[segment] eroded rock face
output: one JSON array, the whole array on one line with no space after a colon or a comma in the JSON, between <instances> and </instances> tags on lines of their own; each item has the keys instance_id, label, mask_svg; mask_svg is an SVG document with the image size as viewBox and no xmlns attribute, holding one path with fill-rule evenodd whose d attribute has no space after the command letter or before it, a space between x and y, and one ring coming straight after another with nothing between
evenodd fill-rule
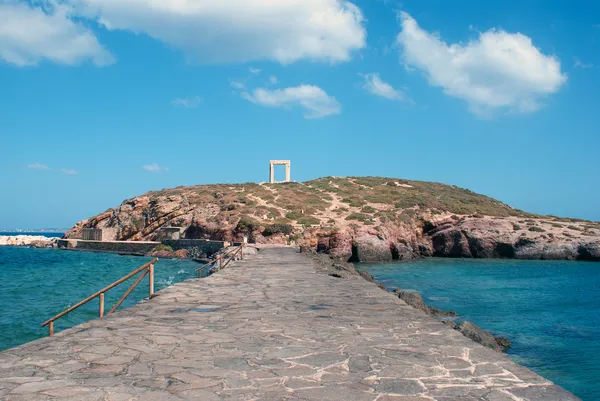
<instances>
[{"instance_id":1,"label":"eroded rock face","mask_svg":"<svg viewBox=\"0 0 600 401\"><path fill-rule=\"evenodd\" d=\"M431 241L433 256L444 257L469 258L511 258L537 260L600 260L600 238L585 239L581 237L574 237L558 224L554 223L539 222L531 223L524 227L520 227L517 223L496 218L466 218L459 221L443 221L429 226L425 232L424 238ZM422 246L424 257L429 254L427 248Z\"/></svg>"},{"instance_id":2,"label":"eroded rock face","mask_svg":"<svg viewBox=\"0 0 600 401\"><path fill-rule=\"evenodd\" d=\"M389 242L376 236L363 236L355 239L352 245L352 262L359 262L370 261L374 262L379 261L384 262L393 260L392 253Z\"/></svg>"}]
</instances>

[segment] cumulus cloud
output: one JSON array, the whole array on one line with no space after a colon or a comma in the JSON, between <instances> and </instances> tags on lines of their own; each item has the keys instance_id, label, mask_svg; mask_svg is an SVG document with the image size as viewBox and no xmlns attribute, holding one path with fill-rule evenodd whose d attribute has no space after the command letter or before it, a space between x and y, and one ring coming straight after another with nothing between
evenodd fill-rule
<instances>
[{"instance_id":1,"label":"cumulus cloud","mask_svg":"<svg viewBox=\"0 0 600 401\"><path fill-rule=\"evenodd\" d=\"M297 87L291 87L283 89L271 90L262 88L256 89L251 93L243 92L242 97L256 104L268 107L279 108L287 108L300 107L305 110L304 118L309 119L315 119L341 113L341 106L335 98L329 95L322 89L316 86L310 85L302 85Z\"/></svg>"},{"instance_id":2,"label":"cumulus cloud","mask_svg":"<svg viewBox=\"0 0 600 401\"><path fill-rule=\"evenodd\" d=\"M276 76L270 76L269 79L269 83L273 85L277 84L278 82L278 80Z\"/></svg>"},{"instance_id":3,"label":"cumulus cloud","mask_svg":"<svg viewBox=\"0 0 600 401\"><path fill-rule=\"evenodd\" d=\"M28 167L28 169L39 170L49 170L49 167L46 165L38 163L33 163L35 164L30 164L26 167Z\"/></svg>"},{"instance_id":4,"label":"cumulus cloud","mask_svg":"<svg viewBox=\"0 0 600 401\"><path fill-rule=\"evenodd\" d=\"M168 172L170 170L166 167L158 165L160 164L154 163L150 163L152 164L143 165L142 168L143 169L149 172L154 173L164 172Z\"/></svg>"},{"instance_id":5,"label":"cumulus cloud","mask_svg":"<svg viewBox=\"0 0 600 401\"><path fill-rule=\"evenodd\" d=\"M448 44L437 35L423 30L409 14L402 12L400 16L402 29L397 38L397 43L401 48L403 61L407 66L416 68L424 73L431 85L442 88L446 94L466 101L471 111L480 115L488 115L499 110L505 110L521 112L532 112L539 109L543 98L558 91L567 80L566 74L562 73L559 60L553 56L544 55L533 44L531 38L519 33L513 34L493 29L479 35L478 39L465 43Z\"/></svg>"},{"instance_id":6,"label":"cumulus cloud","mask_svg":"<svg viewBox=\"0 0 600 401\"><path fill-rule=\"evenodd\" d=\"M171 102L174 106L178 107L187 108L197 108L201 102L203 100L198 96L194 96L196 97L182 98L177 98L172 100Z\"/></svg>"},{"instance_id":7,"label":"cumulus cloud","mask_svg":"<svg viewBox=\"0 0 600 401\"><path fill-rule=\"evenodd\" d=\"M254 68L250 67L249 70L252 75L258 75L260 74L262 70L257 68Z\"/></svg>"},{"instance_id":8,"label":"cumulus cloud","mask_svg":"<svg viewBox=\"0 0 600 401\"><path fill-rule=\"evenodd\" d=\"M20 66L29 66L38 64L41 60L48 60L59 64L72 65L88 60L99 66L114 63L114 57L101 46L93 33L82 25L71 20L69 16L69 10L66 6L56 4L45 10L41 8L23 3L9 2L0 4L0 59L8 63Z\"/></svg>"},{"instance_id":9,"label":"cumulus cloud","mask_svg":"<svg viewBox=\"0 0 600 401\"><path fill-rule=\"evenodd\" d=\"M333 63L350 60L352 52L366 46L366 33L363 23L363 15L357 6L346 0L229 0L225 1L205 0L184 0L176 1L154 0L68 0L80 16L93 19L110 30L125 30L137 33L143 33L186 52L191 60L201 63L226 62L240 62L256 60L274 60L281 63L290 63L303 59L314 59Z\"/></svg>"},{"instance_id":10,"label":"cumulus cloud","mask_svg":"<svg viewBox=\"0 0 600 401\"><path fill-rule=\"evenodd\" d=\"M407 100L407 98L402 91L395 89L389 84L383 81L378 73L372 73L368 74L358 74L364 78L364 82L363 87L366 91L376 96L382 97L391 100L395 100L400 101Z\"/></svg>"},{"instance_id":11,"label":"cumulus cloud","mask_svg":"<svg viewBox=\"0 0 600 401\"><path fill-rule=\"evenodd\" d=\"M76 175L79 173L75 170L71 169L61 169L60 172L66 175Z\"/></svg>"}]
</instances>

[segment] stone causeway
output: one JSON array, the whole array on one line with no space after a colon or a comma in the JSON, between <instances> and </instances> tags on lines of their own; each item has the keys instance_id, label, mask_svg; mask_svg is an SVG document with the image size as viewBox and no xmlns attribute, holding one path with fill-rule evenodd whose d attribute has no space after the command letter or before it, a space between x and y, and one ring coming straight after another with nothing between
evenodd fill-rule
<instances>
[{"instance_id":1,"label":"stone causeway","mask_svg":"<svg viewBox=\"0 0 600 401\"><path fill-rule=\"evenodd\" d=\"M112 315L0 353L0 399L8 401L57 399L94 401L157 400L309 400L380 401L473 400L496 401L540 400L551 401L579 399L501 354L473 342L444 324L407 305L392 294L361 278L345 279L331 277L312 259L292 248L268 248L237 262L208 278L187 280L159 292L157 297Z\"/></svg>"}]
</instances>

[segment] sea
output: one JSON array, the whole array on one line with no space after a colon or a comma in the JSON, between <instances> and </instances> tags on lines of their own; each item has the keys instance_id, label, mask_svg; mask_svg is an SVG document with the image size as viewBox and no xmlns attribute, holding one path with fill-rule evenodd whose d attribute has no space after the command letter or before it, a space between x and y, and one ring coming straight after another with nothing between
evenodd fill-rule
<instances>
[{"instance_id":1,"label":"sea","mask_svg":"<svg viewBox=\"0 0 600 401\"><path fill-rule=\"evenodd\" d=\"M417 291L422 295L426 304L442 309L456 311L462 319L471 321L496 335L504 336L511 340L512 346L507 352L509 357L573 393L585 401L600 401L600 262L495 260L491 259L448 259L432 258L408 262L357 264L358 269L366 271L389 289L398 288Z\"/></svg>"},{"instance_id":2,"label":"sea","mask_svg":"<svg viewBox=\"0 0 600 401\"><path fill-rule=\"evenodd\" d=\"M151 260L151 257L128 256L106 253L80 252L55 249L40 249L0 246L0 351L20 345L48 335L48 327L40 327L41 323L89 296ZM201 266L192 260L162 259L155 265L155 292L176 283L197 276L196 269ZM55 332L98 318L99 300L95 299L71 313L55 321ZM108 291L105 295L105 312L109 310L137 277L137 276ZM145 278L119 308L129 307L148 297L148 278ZM31 235L61 236L63 233L31 233ZM23 233L1 233L0 235L23 235Z\"/></svg>"}]
</instances>

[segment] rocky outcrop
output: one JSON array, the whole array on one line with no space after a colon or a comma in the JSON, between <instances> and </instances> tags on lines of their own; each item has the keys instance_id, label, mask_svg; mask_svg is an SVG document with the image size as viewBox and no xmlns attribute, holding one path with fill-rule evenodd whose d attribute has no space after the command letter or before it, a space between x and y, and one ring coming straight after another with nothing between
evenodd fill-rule
<instances>
[{"instance_id":1,"label":"rocky outcrop","mask_svg":"<svg viewBox=\"0 0 600 401\"><path fill-rule=\"evenodd\" d=\"M121 205L79 223L65 234L65 238L81 238L82 228L102 228L104 240L160 240L160 229L165 226L180 227L184 239L206 239L238 242L245 238L258 244L289 244L307 246L347 261L360 262L382 262L432 256L462 258L491 258L600 260L600 223L533 215L516 210L495 200L456 187L439 184L375 177L329 177L303 183L269 184L206 185L157 191L124 201ZM285 231L276 231L273 227L288 227Z\"/></svg>"},{"instance_id":2,"label":"rocky outcrop","mask_svg":"<svg viewBox=\"0 0 600 401\"><path fill-rule=\"evenodd\" d=\"M510 347L510 341L503 337L495 337L488 332L482 329L473 323L469 321L463 321L455 328L459 331L464 335L474 341L499 352L504 350Z\"/></svg>"},{"instance_id":3,"label":"rocky outcrop","mask_svg":"<svg viewBox=\"0 0 600 401\"><path fill-rule=\"evenodd\" d=\"M396 295L410 306L416 309L418 309L428 314L430 313L428 308L425 304L421 296L418 292L412 291L406 291L399 289L393 290Z\"/></svg>"},{"instance_id":4,"label":"rocky outcrop","mask_svg":"<svg viewBox=\"0 0 600 401\"><path fill-rule=\"evenodd\" d=\"M489 217L467 217L456 221L446 220L431 224L424 233L424 237L430 240L433 248L433 256L444 257L471 258L506 258L546 260L600 260L600 238L596 230L586 231L588 226L584 224L562 224L541 219L526 219L521 221L513 218L501 219Z\"/></svg>"},{"instance_id":5,"label":"rocky outcrop","mask_svg":"<svg viewBox=\"0 0 600 401\"><path fill-rule=\"evenodd\" d=\"M15 236L0 236L0 246L26 246L30 247L41 248L56 247L57 242L59 238L52 238L41 236L36 236L19 235Z\"/></svg>"},{"instance_id":6,"label":"rocky outcrop","mask_svg":"<svg viewBox=\"0 0 600 401\"><path fill-rule=\"evenodd\" d=\"M452 319L441 320L474 341L500 352L510 347L510 340L504 337L496 337L469 321L464 321L457 325ZM458 314L454 311L445 311L425 304L420 294L414 291L405 291L400 289L396 289L392 292L410 306L414 308L422 311L428 315L435 317L449 316L458 318Z\"/></svg>"}]
</instances>

